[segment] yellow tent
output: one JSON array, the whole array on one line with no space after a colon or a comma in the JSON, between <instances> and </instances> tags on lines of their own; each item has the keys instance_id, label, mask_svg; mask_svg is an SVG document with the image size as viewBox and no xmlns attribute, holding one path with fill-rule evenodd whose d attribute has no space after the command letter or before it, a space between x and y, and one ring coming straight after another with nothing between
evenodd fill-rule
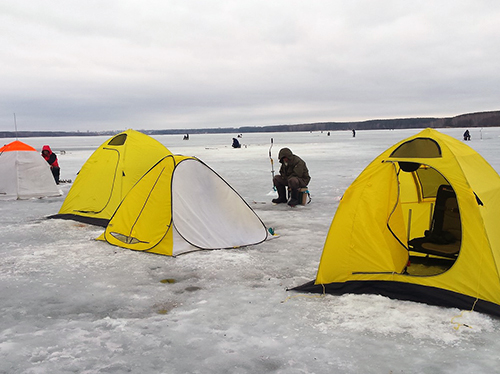
<instances>
[{"instance_id":1,"label":"yellow tent","mask_svg":"<svg viewBox=\"0 0 500 374\"><path fill-rule=\"evenodd\" d=\"M470 309L500 315L500 231L497 224L500 213L500 178L496 171L475 151L460 141L432 129L426 129L418 134L400 142L382 153L364 170L345 192L330 227L315 280L294 289L296 290L336 294L349 293L375 293L393 298L423 302L430 304Z\"/></svg>"},{"instance_id":2,"label":"yellow tent","mask_svg":"<svg viewBox=\"0 0 500 374\"><path fill-rule=\"evenodd\" d=\"M156 163L165 156L171 154L169 150L156 140L145 134L129 129L109 139L100 146L84 164L70 190L58 214L50 218L72 219L105 227L121 201L138 180Z\"/></svg>"},{"instance_id":3,"label":"yellow tent","mask_svg":"<svg viewBox=\"0 0 500 374\"><path fill-rule=\"evenodd\" d=\"M134 250L174 256L178 254L200 249L214 249L233 248L261 243L268 238L267 229L261 220L242 198L224 180L205 164L196 158L176 155L170 155L163 158L143 176L126 196L111 219L105 231L98 239L106 241L110 244Z\"/></svg>"}]
</instances>

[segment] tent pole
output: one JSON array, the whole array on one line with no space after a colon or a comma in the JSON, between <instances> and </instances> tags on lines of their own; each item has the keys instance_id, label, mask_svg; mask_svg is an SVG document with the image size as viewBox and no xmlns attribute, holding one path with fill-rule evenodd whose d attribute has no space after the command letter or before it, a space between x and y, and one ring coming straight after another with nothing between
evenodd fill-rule
<instances>
[{"instance_id":1,"label":"tent pole","mask_svg":"<svg viewBox=\"0 0 500 374\"><path fill-rule=\"evenodd\" d=\"M412 209L409 209L408 216L408 224L407 239L408 243L410 241L411 225L412 213Z\"/></svg>"}]
</instances>

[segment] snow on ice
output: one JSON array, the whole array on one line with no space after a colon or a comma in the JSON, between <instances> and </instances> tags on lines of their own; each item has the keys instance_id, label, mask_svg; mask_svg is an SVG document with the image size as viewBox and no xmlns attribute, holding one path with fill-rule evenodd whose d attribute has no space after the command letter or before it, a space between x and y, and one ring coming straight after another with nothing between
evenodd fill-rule
<instances>
[{"instance_id":1,"label":"snow on ice","mask_svg":"<svg viewBox=\"0 0 500 374\"><path fill-rule=\"evenodd\" d=\"M256 246L233 250L201 251L174 258L135 252L95 241L102 228L65 220L45 220L46 216L57 213L65 197L1 202L0 267L0 373L273 373L496 373L500 364L498 339L500 320L487 315L459 310L390 299L376 295L327 295L299 294L285 290L314 279L328 229L343 192L370 161L392 144L421 130L358 131L354 139L350 131L303 133L243 134L241 150L231 148L232 134L192 134L189 141L182 141L182 135L156 137L174 153L197 156L230 183L252 207L268 227L272 227L281 237ZM295 208L270 204L272 187L269 153L270 138L274 138L273 157L283 147L288 147L307 162L312 178L310 188L312 204ZM108 137L23 138L38 150L47 142L58 155L61 166L61 179L72 179L89 156ZM500 172L500 128L471 129L472 140L468 144L479 152L496 170ZM464 129L445 129L447 133L459 139ZM66 194L71 185L60 185ZM276 172L280 164L275 160Z\"/></svg>"}]
</instances>

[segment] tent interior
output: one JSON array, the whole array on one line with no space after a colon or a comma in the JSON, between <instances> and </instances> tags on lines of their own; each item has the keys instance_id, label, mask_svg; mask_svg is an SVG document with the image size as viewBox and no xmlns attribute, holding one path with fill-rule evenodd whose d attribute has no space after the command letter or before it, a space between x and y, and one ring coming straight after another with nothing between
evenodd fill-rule
<instances>
[{"instance_id":1,"label":"tent interior","mask_svg":"<svg viewBox=\"0 0 500 374\"><path fill-rule=\"evenodd\" d=\"M462 231L460 213L455 193L449 182L439 171L432 167L422 163L402 161L393 161L389 159L384 162L392 164L397 175L398 192L399 198L394 209L388 219L387 227L408 251L409 260L402 272L411 275L436 275L444 272L453 266L460 252ZM397 229L392 229L391 225L400 225L403 218L406 234L402 239L396 236ZM396 149L391 156L398 159L398 153L402 150ZM425 152L429 152L428 144Z\"/></svg>"},{"instance_id":2,"label":"tent interior","mask_svg":"<svg viewBox=\"0 0 500 374\"><path fill-rule=\"evenodd\" d=\"M400 199L407 232L408 243L405 243L409 251L409 265L405 271L411 275L434 275L444 272L452 266L459 254L461 245L461 225L460 214L455 194L448 181L436 169L420 164L416 170L407 172L400 168Z\"/></svg>"}]
</instances>

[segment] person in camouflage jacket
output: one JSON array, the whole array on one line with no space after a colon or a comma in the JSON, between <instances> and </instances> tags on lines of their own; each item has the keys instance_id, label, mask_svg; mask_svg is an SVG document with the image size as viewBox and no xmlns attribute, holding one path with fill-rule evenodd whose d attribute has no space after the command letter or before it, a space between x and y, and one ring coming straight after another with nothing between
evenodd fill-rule
<instances>
[{"instance_id":1,"label":"person in camouflage jacket","mask_svg":"<svg viewBox=\"0 0 500 374\"><path fill-rule=\"evenodd\" d=\"M279 152L278 158L281 165L279 174L274 177L273 182L278 194L278 198L272 200L272 202L276 204L288 202L288 205L293 206L298 205L298 189L307 186L311 178L305 162L298 156L293 154L289 148L282 148ZM288 187L290 194L290 198L288 201L286 194L286 187Z\"/></svg>"}]
</instances>

